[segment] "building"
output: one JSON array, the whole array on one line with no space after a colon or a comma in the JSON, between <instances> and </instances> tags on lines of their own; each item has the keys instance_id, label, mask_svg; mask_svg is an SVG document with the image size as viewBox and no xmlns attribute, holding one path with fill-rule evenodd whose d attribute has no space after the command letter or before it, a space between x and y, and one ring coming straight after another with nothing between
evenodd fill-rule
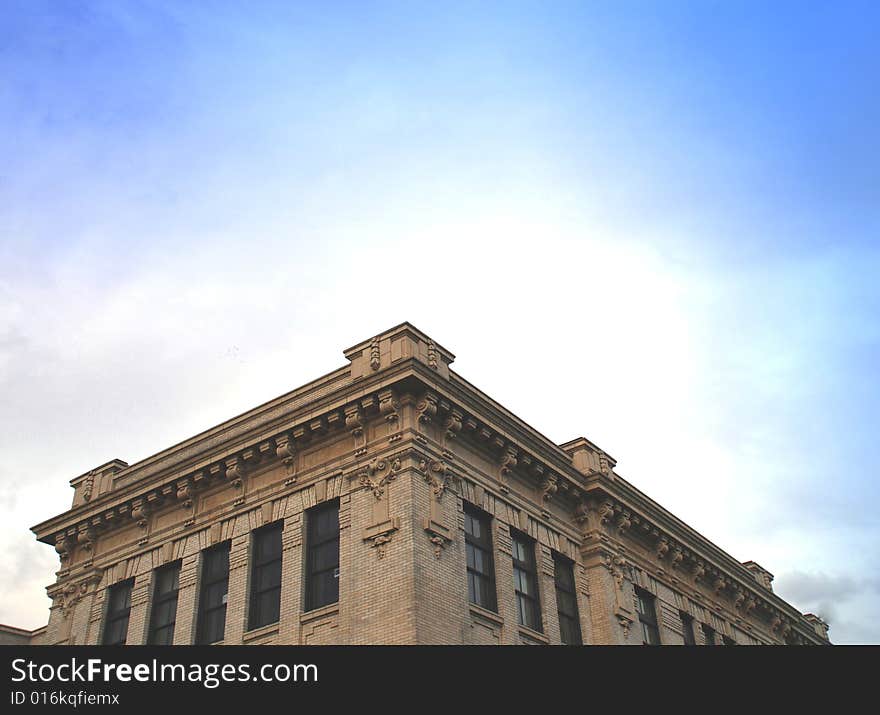
<instances>
[{"instance_id":1,"label":"building","mask_svg":"<svg viewBox=\"0 0 880 715\"><path fill-rule=\"evenodd\" d=\"M613 458L584 437L557 446L451 370L453 354L406 322L345 351L347 366L133 465L116 459L73 479L73 508L32 528L40 541L53 545L60 559L48 626L35 642L54 644L226 643L282 644L827 644L827 625L815 615L801 613L772 592L772 574L754 562L740 563L617 475Z\"/></svg>"},{"instance_id":2,"label":"building","mask_svg":"<svg viewBox=\"0 0 880 715\"><path fill-rule=\"evenodd\" d=\"M0 645L33 645L41 643L43 637L46 630L46 626L31 631L3 624L0 624Z\"/></svg>"}]
</instances>

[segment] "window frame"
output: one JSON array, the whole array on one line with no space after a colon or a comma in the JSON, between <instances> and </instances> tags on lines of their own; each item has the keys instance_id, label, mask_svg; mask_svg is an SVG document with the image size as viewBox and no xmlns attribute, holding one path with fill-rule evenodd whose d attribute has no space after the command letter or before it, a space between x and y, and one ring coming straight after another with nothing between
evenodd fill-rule
<instances>
[{"instance_id":1,"label":"window frame","mask_svg":"<svg viewBox=\"0 0 880 715\"><path fill-rule=\"evenodd\" d=\"M704 637L705 645L713 646L718 645L717 638L717 633L715 629L710 625L705 623L701 623L701 629Z\"/></svg>"},{"instance_id":2,"label":"window frame","mask_svg":"<svg viewBox=\"0 0 880 715\"><path fill-rule=\"evenodd\" d=\"M339 499L334 499L311 508L306 511L306 556L304 588L304 612L308 612L332 605L339 602L340 557ZM335 582L335 600L322 600L314 590L319 582L315 580L332 571ZM335 565L319 569L315 568L316 556L318 549L335 541L336 545L336 554ZM319 523L318 518L323 512L336 511L336 527L330 536L320 537L317 532Z\"/></svg>"},{"instance_id":3,"label":"window frame","mask_svg":"<svg viewBox=\"0 0 880 715\"><path fill-rule=\"evenodd\" d=\"M271 625L280 621L280 606L282 587L281 583L283 554L282 533L284 524L283 520L278 520L252 531L249 583L248 631ZM265 605L263 598L272 592L277 592L268 616L257 611ZM269 539L277 539L277 553L268 558L261 554ZM258 584L270 573L277 570L277 585L258 588Z\"/></svg>"},{"instance_id":4,"label":"window frame","mask_svg":"<svg viewBox=\"0 0 880 715\"><path fill-rule=\"evenodd\" d=\"M231 550L231 541L228 540L201 551L201 569L196 634L196 644L207 645L222 641L225 637L226 612L228 607L229 565L229 558ZM221 553L226 553L225 575L206 578L208 560L214 558ZM205 599L208 588L225 582L226 590L220 605L206 607ZM209 615L222 610L223 631L218 638L211 637L206 631Z\"/></svg>"},{"instance_id":5,"label":"window frame","mask_svg":"<svg viewBox=\"0 0 880 715\"><path fill-rule=\"evenodd\" d=\"M577 595L577 588L574 569L574 561L553 550L552 554L554 565L554 588L557 606L557 613L560 629L560 640L565 645L583 645L583 638L581 628ZM568 613L563 609L560 594L571 596L574 609L574 614ZM572 621L572 633L575 637L569 643L562 623ZM570 584L561 582L559 576L561 572L570 577Z\"/></svg>"},{"instance_id":6,"label":"window frame","mask_svg":"<svg viewBox=\"0 0 880 715\"><path fill-rule=\"evenodd\" d=\"M682 625L684 645L689 646L697 646L694 626L695 620L693 616L684 611L680 611L680 616Z\"/></svg>"},{"instance_id":7,"label":"window frame","mask_svg":"<svg viewBox=\"0 0 880 715\"><path fill-rule=\"evenodd\" d=\"M126 645L130 622L131 600L134 583L134 577L117 582L109 587L106 594L107 604L102 635L102 645L113 646L121 646ZM117 637L113 642L108 640L111 626L124 621L124 628L120 630L121 638ZM123 608L114 609L114 599L120 592L127 592L124 601Z\"/></svg>"},{"instance_id":8,"label":"window frame","mask_svg":"<svg viewBox=\"0 0 880 715\"><path fill-rule=\"evenodd\" d=\"M636 609L642 629L643 639L643 645L662 645L662 640L660 636L659 619L657 613L656 600L656 596L643 588L635 587ZM656 642L651 642L650 634L656 638ZM642 604L648 607L643 609Z\"/></svg>"},{"instance_id":9,"label":"window frame","mask_svg":"<svg viewBox=\"0 0 880 715\"><path fill-rule=\"evenodd\" d=\"M511 550L514 580L514 588L517 617L517 624L543 634L543 620L542 616L536 556L536 541L523 532L510 528ZM521 590L517 574L522 576L521 580L531 587L534 593L530 594ZM525 559L519 559L517 546L524 552ZM525 622L529 614L534 622Z\"/></svg>"},{"instance_id":10,"label":"window frame","mask_svg":"<svg viewBox=\"0 0 880 715\"><path fill-rule=\"evenodd\" d=\"M498 608L494 552L492 533L492 516L470 502L463 501L463 509L465 516L466 575L468 587L468 597L469 603L497 614ZM482 555L486 567L481 570L471 564L470 553L469 549ZM481 533L478 537L467 524L479 523ZM477 589L477 584L481 584L481 588ZM482 602L484 594L487 598ZM477 559L473 559L475 565Z\"/></svg>"},{"instance_id":11,"label":"window frame","mask_svg":"<svg viewBox=\"0 0 880 715\"><path fill-rule=\"evenodd\" d=\"M176 616L179 594L179 581L182 562L178 560L153 570L152 598L150 612L150 620L148 626L147 645L172 645L176 624ZM174 601L172 617L170 621L161 624L157 623L156 618L158 611L157 607ZM160 593L159 589L162 584L160 579L168 573L175 573L174 579L175 589ZM170 643L157 643L157 633L170 628Z\"/></svg>"}]
</instances>

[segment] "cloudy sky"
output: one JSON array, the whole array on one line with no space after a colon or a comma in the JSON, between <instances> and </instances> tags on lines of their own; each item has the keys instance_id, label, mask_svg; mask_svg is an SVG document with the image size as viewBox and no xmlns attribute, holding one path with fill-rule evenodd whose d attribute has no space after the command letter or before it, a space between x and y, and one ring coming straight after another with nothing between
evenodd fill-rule
<instances>
[{"instance_id":1,"label":"cloudy sky","mask_svg":"<svg viewBox=\"0 0 880 715\"><path fill-rule=\"evenodd\" d=\"M31 628L45 624L57 558L51 547L36 543L29 527L69 507L69 479L114 457L133 462L342 365L344 348L407 319L457 354L456 370L555 441L586 435L616 457L621 474L740 560L754 559L775 574L778 594L830 620L835 642L880 642L880 438L880 105L876 6L871 2L273 3L5 0L0 23L0 539L0 622Z\"/></svg>"}]
</instances>

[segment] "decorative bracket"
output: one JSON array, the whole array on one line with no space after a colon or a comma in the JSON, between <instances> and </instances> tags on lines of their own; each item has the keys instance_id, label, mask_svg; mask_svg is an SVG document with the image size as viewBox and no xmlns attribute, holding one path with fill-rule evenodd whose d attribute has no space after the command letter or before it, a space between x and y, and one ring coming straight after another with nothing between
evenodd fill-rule
<instances>
[{"instance_id":1,"label":"decorative bracket","mask_svg":"<svg viewBox=\"0 0 880 715\"><path fill-rule=\"evenodd\" d=\"M502 453L500 461L499 475L501 484L499 488L504 493L509 492L509 476L517 466L518 462L518 454L516 449L511 445L507 445Z\"/></svg>"},{"instance_id":2,"label":"decorative bracket","mask_svg":"<svg viewBox=\"0 0 880 715\"><path fill-rule=\"evenodd\" d=\"M276 456L281 459L286 471L286 478L284 482L285 486L290 486L296 482L296 455L294 439L292 433L285 433L276 438Z\"/></svg>"},{"instance_id":3,"label":"decorative bracket","mask_svg":"<svg viewBox=\"0 0 880 715\"><path fill-rule=\"evenodd\" d=\"M384 558L387 544L392 540L393 535L399 528L399 519L396 517L392 517L381 523L375 524L364 529L363 536L363 541L369 541L371 548L377 548L377 559L380 560Z\"/></svg>"},{"instance_id":4,"label":"decorative bracket","mask_svg":"<svg viewBox=\"0 0 880 715\"><path fill-rule=\"evenodd\" d=\"M417 405L418 419L419 423L429 424L436 416L438 412L438 397L433 393L427 391Z\"/></svg>"},{"instance_id":5,"label":"decorative bracket","mask_svg":"<svg viewBox=\"0 0 880 715\"><path fill-rule=\"evenodd\" d=\"M451 529L429 517L424 523L424 529L428 536L430 542L434 548L434 554L437 559L441 557L443 549L452 541Z\"/></svg>"}]
</instances>

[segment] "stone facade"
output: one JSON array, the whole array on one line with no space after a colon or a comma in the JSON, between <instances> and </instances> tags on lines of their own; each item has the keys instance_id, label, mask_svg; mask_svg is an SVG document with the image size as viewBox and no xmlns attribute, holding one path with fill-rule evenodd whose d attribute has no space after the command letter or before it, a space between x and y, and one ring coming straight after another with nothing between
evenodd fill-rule
<instances>
[{"instance_id":1,"label":"stone facade","mask_svg":"<svg viewBox=\"0 0 880 715\"><path fill-rule=\"evenodd\" d=\"M557 446L449 369L455 356L406 322L345 351L347 366L132 466L116 459L72 480L73 507L34 528L38 540L54 546L62 564L48 592L52 602L48 626L39 641L50 644L89 644L102 642L110 586L132 578L127 644L146 642L156 568L180 562L174 644L195 641L203 550L228 540L230 549L224 644L558 644L561 640L554 576L556 558L571 559L581 638L585 644L641 644L644 638L636 593L653 602L659 639L664 645L684 642L682 613L693 618L700 643L704 624L736 644L827 644L827 627L816 615L803 615L772 592L772 575L753 562L740 563L651 500L614 472L615 460L584 437ZM304 611L308 510L337 499L339 523L338 602ZM262 525L282 522L280 615L276 623L248 630L253 532ZM483 510L491 529L497 611L469 604L465 536L465 503ZM533 629L518 624L511 534L531 539L541 622Z\"/></svg>"}]
</instances>

